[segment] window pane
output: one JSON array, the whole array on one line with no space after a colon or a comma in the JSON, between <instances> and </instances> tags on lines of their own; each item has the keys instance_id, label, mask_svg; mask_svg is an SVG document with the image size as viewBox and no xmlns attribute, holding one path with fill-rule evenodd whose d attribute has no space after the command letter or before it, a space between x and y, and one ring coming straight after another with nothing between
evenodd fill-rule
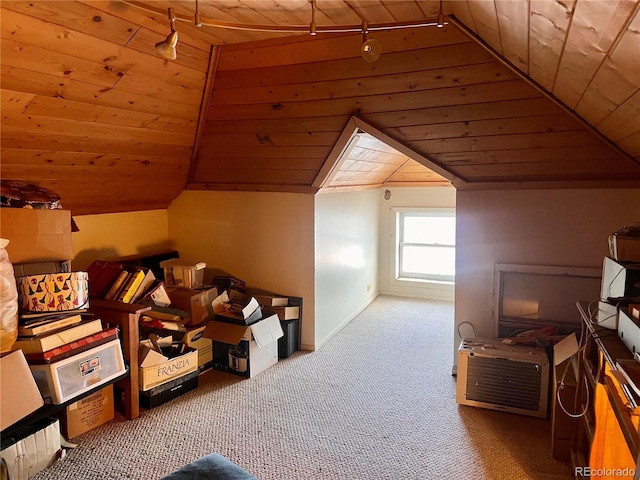
<instances>
[{"instance_id":1,"label":"window pane","mask_svg":"<svg viewBox=\"0 0 640 480\"><path fill-rule=\"evenodd\" d=\"M402 257L401 274L406 273L428 275L438 275L455 276L455 248L451 247L404 246L402 249Z\"/></svg>"},{"instance_id":2,"label":"window pane","mask_svg":"<svg viewBox=\"0 0 640 480\"><path fill-rule=\"evenodd\" d=\"M404 215L404 235L402 241L408 243L438 244L445 245L455 245L455 217L449 216L412 216Z\"/></svg>"}]
</instances>

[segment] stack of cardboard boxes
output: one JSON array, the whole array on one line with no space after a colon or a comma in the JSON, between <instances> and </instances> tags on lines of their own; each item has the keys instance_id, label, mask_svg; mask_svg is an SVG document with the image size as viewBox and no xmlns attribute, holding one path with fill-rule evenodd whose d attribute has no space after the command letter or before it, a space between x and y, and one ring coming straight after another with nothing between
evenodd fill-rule
<instances>
[{"instance_id":1,"label":"stack of cardboard boxes","mask_svg":"<svg viewBox=\"0 0 640 480\"><path fill-rule=\"evenodd\" d=\"M60 433L72 438L114 418L113 387L109 386L94 392L92 397L99 398L99 407L83 398L81 403L73 400L124 373L125 369L116 331L108 350L105 341L101 343L108 352L109 362L99 374L95 362L106 361L105 352L95 353L84 359L78 358L95 350L98 334L104 332L100 320L84 318L78 312L87 310L89 300L85 297L86 273L71 271L72 247L72 220L69 210L55 209L1 208L0 217L2 236L9 240L6 250L12 265L19 295L20 317L18 324L19 337L11 346L12 351L1 358L2 457L9 467L10 478L21 478L33 475L55 461L60 456ZM78 381L61 383L59 374L70 369L74 372L79 363L87 367L78 374ZM96 382L87 387L85 380L89 379ZM44 404L63 405L55 409ZM50 342L54 336L59 341L55 345ZM104 373L109 373L113 377L106 378ZM91 342L84 341L90 336Z\"/></svg>"},{"instance_id":2,"label":"stack of cardboard boxes","mask_svg":"<svg viewBox=\"0 0 640 480\"><path fill-rule=\"evenodd\" d=\"M151 408L174 398L196 387L197 379L192 375L196 368L194 358L197 358L197 371L201 374L212 368L248 378L253 377L299 349L299 330L301 298L276 295L260 291L247 290L243 281L231 276L214 276L213 280L217 285L200 286L200 278L195 284L191 281L186 284L175 284L165 275L170 308L153 308L141 317L140 383L141 405L146 408ZM187 262L181 261L183 267L196 269ZM180 278L197 278L180 274ZM172 269L179 262L171 261ZM149 341L155 335L154 342Z\"/></svg>"}]
</instances>

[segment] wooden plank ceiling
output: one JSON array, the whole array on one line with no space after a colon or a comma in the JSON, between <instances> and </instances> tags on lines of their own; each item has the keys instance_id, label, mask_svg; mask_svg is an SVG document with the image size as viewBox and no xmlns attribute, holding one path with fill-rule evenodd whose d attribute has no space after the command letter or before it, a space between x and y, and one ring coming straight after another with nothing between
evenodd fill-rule
<instances>
[{"instance_id":1,"label":"wooden plank ceiling","mask_svg":"<svg viewBox=\"0 0 640 480\"><path fill-rule=\"evenodd\" d=\"M442 184L441 174L458 188L610 186L638 187L640 178L640 0L603 1L489 0L444 2L444 13L452 15L450 25L375 31L376 24L434 20L441 5L437 1L389 0L316 0L317 35L221 28L208 25L215 22L308 27L312 15L309 0L199 0L204 27L193 26L194 1L2 1L1 7L1 178L34 181L61 194L63 206L78 214L166 208L184 188L315 192L319 172L326 171L331 151L354 115L376 131L363 132L327 188L361 188L399 181ZM368 36L382 42L383 56L369 64L360 57L362 33L325 33L322 29L360 26L365 19L372 28ZM169 62L158 55L152 46L169 34L167 6L175 8L179 35L178 58ZM377 132L416 153L403 172L399 169L408 159L407 151L382 147ZM417 174L417 162L437 172Z\"/></svg>"}]
</instances>

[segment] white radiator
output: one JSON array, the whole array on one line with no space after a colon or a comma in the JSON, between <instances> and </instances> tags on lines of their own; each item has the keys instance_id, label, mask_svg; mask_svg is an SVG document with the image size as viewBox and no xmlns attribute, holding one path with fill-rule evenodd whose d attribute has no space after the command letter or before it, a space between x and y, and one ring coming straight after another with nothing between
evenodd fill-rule
<instances>
[{"instance_id":1,"label":"white radiator","mask_svg":"<svg viewBox=\"0 0 640 480\"><path fill-rule=\"evenodd\" d=\"M547 418L550 364L547 354L544 349L503 344L503 339L465 339L461 342L458 353L457 390L457 403L467 405L543 418Z\"/></svg>"}]
</instances>

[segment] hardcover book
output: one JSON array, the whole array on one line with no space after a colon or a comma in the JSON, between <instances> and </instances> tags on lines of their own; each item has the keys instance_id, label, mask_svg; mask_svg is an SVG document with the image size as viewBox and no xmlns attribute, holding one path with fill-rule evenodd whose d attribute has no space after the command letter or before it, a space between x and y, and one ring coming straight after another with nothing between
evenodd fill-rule
<instances>
[{"instance_id":1,"label":"hardcover book","mask_svg":"<svg viewBox=\"0 0 640 480\"><path fill-rule=\"evenodd\" d=\"M18 337L12 348L14 350L21 349L25 354L32 353L42 353L72 342L92 334L102 331L102 321L98 319L84 320L77 325L62 329L49 332L33 337Z\"/></svg>"},{"instance_id":2,"label":"hardcover book","mask_svg":"<svg viewBox=\"0 0 640 480\"><path fill-rule=\"evenodd\" d=\"M144 277L140 285L135 293L132 298L130 303L136 303L142 299L145 294L151 287L155 283L156 278L152 270L148 268L141 268L145 273Z\"/></svg>"},{"instance_id":3,"label":"hardcover book","mask_svg":"<svg viewBox=\"0 0 640 480\"><path fill-rule=\"evenodd\" d=\"M141 270L136 270L130 274L123 286L118 293L114 300L125 303L130 303L132 299L145 277L145 272Z\"/></svg>"},{"instance_id":4,"label":"hardcover book","mask_svg":"<svg viewBox=\"0 0 640 480\"><path fill-rule=\"evenodd\" d=\"M127 270L122 270L118 276L109 289L105 297L106 300L116 300L117 296L131 274Z\"/></svg>"},{"instance_id":5,"label":"hardcover book","mask_svg":"<svg viewBox=\"0 0 640 480\"><path fill-rule=\"evenodd\" d=\"M163 281L156 281L150 289L146 293L143 297L140 302L143 305L156 305L162 307L167 307L171 305L171 301L167 293L165 285Z\"/></svg>"},{"instance_id":6,"label":"hardcover book","mask_svg":"<svg viewBox=\"0 0 640 480\"><path fill-rule=\"evenodd\" d=\"M116 262L113 262L101 260L96 260L88 267L87 271L89 279L89 294L90 298L104 298L111 286L115 281L123 269L122 265Z\"/></svg>"},{"instance_id":7,"label":"hardcover book","mask_svg":"<svg viewBox=\"0 0 640 480\"><path fill-rule=\"evenodd\" d=\"M25 354L27 361L32 364L48 364L56 362L98 346L118 338L118 328L108 328L101 331L82 338L45 352L39 353L31 353Z\"/></svg>"},{"instance_id":8,"label":"hardcover book","mask_svg":"<svg viewBox=\"0 0 640 480\"><path fill-rule=\"evenodd\" d=\"M35 336L79 323L82 319L82 314L54 314L41 317L19 324L18 331L18 336Z\"/></svg>"}]
</instances>

